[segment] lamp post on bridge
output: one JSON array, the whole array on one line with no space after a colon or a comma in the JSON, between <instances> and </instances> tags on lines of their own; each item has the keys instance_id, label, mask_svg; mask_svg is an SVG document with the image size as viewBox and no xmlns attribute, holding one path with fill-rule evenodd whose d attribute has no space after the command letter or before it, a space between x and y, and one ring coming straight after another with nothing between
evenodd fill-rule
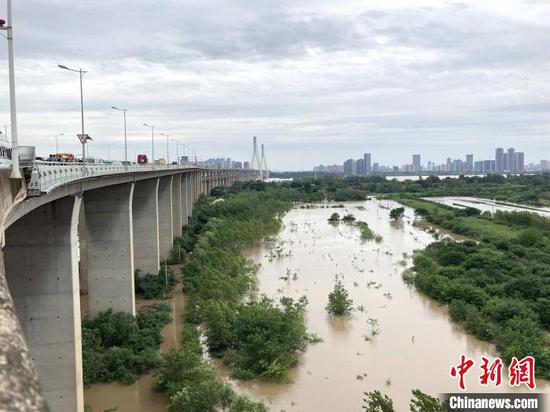
<instances>
[{"instance_id":1,"label":"lamp post on bridge","mask_svg":"<svg viewBox=\"0 0 550 412\"><path fill-rule=\"evenodd\" d=\"M56 150L55 152L56 156L59 152L59 148L58 139L59 137L64 135L64 133L59 133L55 135L54 134L55 139L55 143L56 147L55 150Z\"/></svg>"},{"instance_id":2,"label":"lamp post on bridge","mask_svg":"<svg viewBox=\"0 0 550 412\"><path fill-rule=\"evenodd\" d=\"M15 83L14 64L13 41L13 28L12 5L12 0L7 0L7 21L0 19L0 30L6 31L6 35L4 36L8 42L8 61L10 104L11 133L12 159L12 164L11 179L20 179L22 178L19 166L19 156L16 109Z\"/></svg>"},{"instance_id":3,"label":"lamp post on bridge","mask_svg":"<svg viewBox=\"0 0 550 412\"><path fill-rule=\"evenodd\" d=\"M81 69L75 70L77 69L72 69L64 65L58 65L59 68L62 69L74 72L79 73L80 83L80 92L81 114L81 134L77 136L80 140L82 145L82 153L83 171L86 175L86 155L85 146L88 140L92 140L89 136L85 134L84 127L84 118L83 95L83 80L82 82L83 76L88 72Z\"/></svg>"},{"instance_id":4,"label":"lamp post on bridge","mask_svg":"<svg viewBox=\"0 0 550 412\"><path fill-rule=\"evenodd\" d=\"M123 112L124 124L124 164L126 169L128 165L127 150L127 132L126 119L126 115L127 109L123 108L119 108L115 106L111 106L111 108L115 110L121 111Z\"/></svg>"},{"instance_id":5,"label":"lamp post on bridge","mask_svg":"<svg viewBox=\"0 0 550 412\"><path fill-rule=\"evenodd\" d=\"M177 164L179 167L180 163L179 148L180 143L184 148L183 142L180 140L182 139L171 139L171 141L176 143L176 150Z\"/></svg>"},{"instance_id":6,"label":"lamp post on bridge","mask_svg":"<svg viewBox=\"0 0 550 412\"><path fill-rule=\"evenodd\" d=\"M145 123L142 125L151 129L151 143L152 152L151 154L152 166L153 170L155 165L154 162L154 125L149 125Z\"/></svg>"},{"instance_id":7,"label":"lamp post on bridge","mask_svg":"<svg viewBox=\"0 0 550 412\"><path fill-rule=\"evenodd\" d=\"M161 133L159 134L166 137L166 147L167 153L166 151L167 160L166 158L167 165L170 165L169 156L169 135L164 133Z\"/></svg>"}]
</instances>

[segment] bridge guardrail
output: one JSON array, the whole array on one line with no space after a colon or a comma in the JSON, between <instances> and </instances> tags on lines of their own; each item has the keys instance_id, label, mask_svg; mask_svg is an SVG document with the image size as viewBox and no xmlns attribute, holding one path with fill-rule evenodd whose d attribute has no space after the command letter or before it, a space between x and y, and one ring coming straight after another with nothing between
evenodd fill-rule
<instances>
[{"instance_id":1,"label":"bridge guardrail","mask_svg":"<svg viewBox=\"0 0 550 412\"><path fill-rule=\"evenodd\" d=\"M28 185L28 196L38 196L49 192L59 186L72 182L87 178L118 174L170 170L184 170L192 168L205 168L204 166L195 164L187 165L141 165L133 164L129 165L119 164L101 164L85 163L87 164L72 162L67 163L40 161L35 161L32 169L30 181Z\"/></svg>"}]
</instances>

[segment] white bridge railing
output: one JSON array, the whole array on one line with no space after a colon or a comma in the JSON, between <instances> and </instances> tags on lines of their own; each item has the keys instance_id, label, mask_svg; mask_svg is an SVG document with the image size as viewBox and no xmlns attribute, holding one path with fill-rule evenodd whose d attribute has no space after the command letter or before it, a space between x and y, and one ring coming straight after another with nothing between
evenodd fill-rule
<instances>
[{"instance_id":1,"label":"white bridge railing","mask_svg":"<svg viewBox=\"0 0 550 412\"><path fill-rule=\"evenodd\" d=\"M69 163L35 161L32 170L31 177L28 187L28 196L38 196L48 192L62 185L75 181L88 178L117 174L170 170L182 170L194 168L204 168L204 166L195 164L185 165L142 165L132 164L128 165L120 164L101 164L85 163L87 164L73 162Z\"/></svg>"}]
</instances>

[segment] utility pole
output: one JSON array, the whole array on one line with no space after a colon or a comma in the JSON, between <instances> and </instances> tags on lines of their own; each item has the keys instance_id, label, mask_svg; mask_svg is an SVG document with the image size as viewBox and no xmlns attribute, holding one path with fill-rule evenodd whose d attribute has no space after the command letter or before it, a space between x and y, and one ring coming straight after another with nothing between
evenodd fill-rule
<instances>
[{"instance_id":1,"label":"utility pole","mask_svg":"<svg viewBox=\"0 0 550 412\"><path fill-rule=\"evenodd\" d=\"M12 156L12 164L11 179L21 179L21 175L19 167L18 133L17 126L16 102L15 89L14 60L13 43L13 28L12 5L12 0L7 0L7 22L0 20L0 30L6 31L6 38L8 42L8 65L9 79L10 101L10 114L12 134L11 136Z\"/></svg>"}]
</instances>

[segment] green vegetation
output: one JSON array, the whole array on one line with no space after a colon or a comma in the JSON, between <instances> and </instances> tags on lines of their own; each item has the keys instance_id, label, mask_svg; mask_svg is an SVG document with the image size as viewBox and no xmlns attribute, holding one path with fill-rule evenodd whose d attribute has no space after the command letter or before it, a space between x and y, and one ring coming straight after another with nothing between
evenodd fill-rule
<instances>
[{"instance_id":1,"label":"green vegetation","mask_svg":"<svg viewBox=\"0 0 550 412\"><path fill-rule=\"evenodd\" d=\"M213 356L222 357L232 368L233 375L240 378L266 377L280 380L286 371L297 363L297 353L305 348L312 338L306 331L304 315L306 302L305 298L295 302L291 299L283 298L278 304L264 297L258 300L253 298L243 304L243 299L254 291L257 267L240 253L243 247L278 231L281 225L279 216L291 206L276 190L265 190L264 182L248 182L255 190L243 190L236 186L223 197L224 201L211 202L204 197L195 205L193 215L187 231L181 242L185 249L194 252L187 255L184 273L185 291L190 299L187 322L204 323L209 351Z\"/></svg>"},{"instance_id":2,"label":"green vegetation","mask_svg":"<svg viewBox=\"0 0 550 412\"><path fill-rule=\"evenodd\" d=\"M412 396L410 403L410 412L444 412L446 409L444 404L438 399L424 393L417 389L412 391L413 398ZM387 395L383 395L380 391L376 390L376 391L365 393L365 396L363 408L368 412L395 412L393 402Z\"/></svg>"},{"instance_id":3,"label":"green vegetation","mask_svg":"<svg viewBox=\"0 0 550 412\"><path fill-rule=\"evenodd\" d=\"M380 391L376 390L372 392L365 393L366 398L364 399L365 405L362 407L368 412L395 412L392 400L386 395L382 395Z\"/></svg>"},{"instance_id":4,"label":"green vegetation","mask_svg":"<svg viewBox=\"0 0 550 412\"><path fill-rule=\"evenodd\" d=\"M158 366L159 360L156 352L161 341L161 328L170 321L170 308L166 305L152 305L144 308L135 316L120 312L115 314L111 309L101 313L93 319L85 319L82 324L83 377L85 385L100 382L122 381L128 383L133 383L139 375Z\"/></svg>"},{"instance_id":5,"label":"green vegetation","mask_svg":"<svg viewBox=\"0 0 550 412\"><path fill-rule=\"evenodd\" d=\"M163 356L159 371L155 379L154 386L155 390L166 393L169 397L168 408L169 412L211 412L223 409L236 412L267 412L267 408L262 404L251 401L248 397L236 395L230 386L219 381L212 367L204 360L202 350L199 343L198 334L195 326L186 323L183 328L181 349L170 352Z\"/></svg>"},{"instance_id":6,"label":"green vegetation","mask_svg":"<svg viewBox=\"0 0 550 412\"><path fill-rule=\"evenodd\" d=\"M405 203L421 210L425 219L458 233L468 235L473 241L457 242L446 240L431 244L426 249L415 253L413 270L405 276L425 293L449 305L450 316L456 321L462 323L465 329L479 338L494 343L504 359L508 362L514 357L534 356L537 361L537 373L539 377L550 379L550 342L546 332L550 326L550 270L548 264L550 260L550 220L528 212L498 212L493 216L463 209L453 209L420 200L400 199Z\"/></svg>"},{"instance_id":7,"label":"green vegetation","mask_svg":"<svg viewBox=\"0 0 550 412\"><path fill-rule=\"evenodd\" d=\"M335 212L336 213L331 213L333 214L329 217L328 221L331 222L337 222L341 219L340 218L339 214Z\"/></svg>"},{"instance_id":8,"label":"green vegetation","mask_svg":"<svg viewBox=\"0 0 550 412\"><path fill-rule=\"evenodd\" d=\"M379 244L383 239L381 235L377 235L374 231L372 231L366 222L361 221L357 221L356 224L359 229L360 229L361 235L361 239L365 241L375 240Z\"/></svg>"},{"instance_id":9,"label":"green vegetation","mask_svg":"<svg viewBox=\"0 0 550 412\"><path fill-rule=\"evenodd\" d=\"M345 317L350 316L353 310L353 302L344 286L341 280L337 280L334 286L333 291L329 293L327 306L325 308L330 315L334 316Z\"/></svg>"},{"instance_id":10,"label":"green vegetation","mask_svg":"<svg viewBox=\"0 0 550 412\"><path fill-rule=\"evenodd\" d=\"M236 187L254 190L270 191L277 190L284 200L300 202L366 200L370 194L392 194L405 193L420 196L475 196L495 199L499 201L522 203L537 206L550 206L550 174L512 176L490 175L483 177L470 177L448 178L433 176L417 180L398 181L390 177L378 176L353 176L342 178L331 176L303 177L279 183L255 182L238 183Z\"/></svg>"},{"instance_id":11,"label":"green vegetation","mask_svg":"<svg viewBox=\"0 0 550 412\"><path fill-rule=\"evenodd\" d=\"M350 223L355 221L356 220L355 216L351 214L346 214L342 219L343 222Z\"/></svg>"},{"instance_id":12,"label":"green vegetation","mask_svg":"<svg viewBox=\"0 0 550 412\"><path fill-rule=\"evenodd\" d=\"M390 218L396 220L400 219L404 215L405 209L402 207L397 207L399 208L395 208L390 211Z\"/></svg>"},{"instance_id":13,"label":"green vegetation","mask_svg":"<svg viewBox=\"0 0 550 412\"><path fill-rule=\"evenodd\" d=\"M157 275L149 274L143 274L138 270L136 270L135 277L135 293L145 299L155 299L166 298L170 293L177 282L177 279L172 270L167 269L163 266Z\"/></svg>"}]
</instances>

